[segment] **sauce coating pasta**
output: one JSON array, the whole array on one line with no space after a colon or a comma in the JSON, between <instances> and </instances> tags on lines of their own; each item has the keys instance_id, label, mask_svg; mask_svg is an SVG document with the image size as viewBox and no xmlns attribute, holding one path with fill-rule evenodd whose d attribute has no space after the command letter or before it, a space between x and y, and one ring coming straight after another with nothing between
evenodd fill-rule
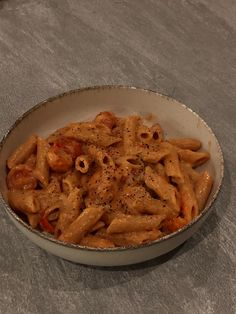
<instances>
[{"instance_id":1,"label":"sauce coating pasta","mask_svg":"<svg viewBox=\"0 0 236 314\"><path fill-rule=\"evenodd\" d=\"M207 171L201 172L195 169L210 159L210 153L203 151L199 151L201 144L200 140L189 138L165 139L163 131L159 123L149 127L141 117L136 115L125 117L119 117L111 112L101 112L91 121L72 123L56 131L47 138L43 139L36 135L32 135L29 139L15 150L7 160L8 172L6 180L8 188L8 200L11 207L17 212L24 216L26 221L34 228L53 235L61 241L90 247L109 248L123 246L127 247L150 242L169 234L185 226L202 211L206 203L212 187L213 179Z\"/></svg>"}]
</instances>

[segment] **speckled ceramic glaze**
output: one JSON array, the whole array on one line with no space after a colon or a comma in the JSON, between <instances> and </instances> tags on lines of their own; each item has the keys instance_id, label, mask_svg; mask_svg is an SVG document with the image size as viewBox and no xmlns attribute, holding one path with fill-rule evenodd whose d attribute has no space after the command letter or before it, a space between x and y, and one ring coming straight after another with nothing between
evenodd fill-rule
<instances>
[{"instance_id":1,"label":"speckled ceramic glaze","mask_svg":"<svg viewBox=\"0 0 236 314\"><path fill-rule=\"evenodd\" d=\"M161 255L168 252L183 243L197 231L211 211L211 206L219 191L223 176L223 156L218 142L212 131L198 115L181 103L166 96L150 91L133 87L113 86L100 86L71 91L45 101L37 105L18 119L3 139L0 148L0 188L5 210L9 217L14 223L29 239L42 248L55 255L71 261L91 265L107 266L126 265L141 262ZM118 115L124 116L136 113L142 115L153 114L153 123L159 122L165 131L165 135L172 137L192 137L200 139L203 144L203 148L209 151L211 155L211 160L201 168L208 170L214 178L214 184L206 206L202 213L187 226L176 232L151 243L131 248L93 249L70 244L65 244L50 237L43 233L33 229L16 215L7 204L7 190L5 181L6 173L6 160L13 150L27 138L30 134L34 133L45 136L68 123L93 118L99 111L114 111Z\"/></svg>"}]
</instances>

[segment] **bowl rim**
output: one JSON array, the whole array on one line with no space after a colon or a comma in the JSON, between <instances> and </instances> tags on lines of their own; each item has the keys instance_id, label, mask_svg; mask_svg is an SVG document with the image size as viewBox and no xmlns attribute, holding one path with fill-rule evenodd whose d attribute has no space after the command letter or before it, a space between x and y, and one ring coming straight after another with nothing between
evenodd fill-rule
<instances>
[{"instance_id":1,"label":"bowl rim","mask_svg":"<svg viewBox=\"0 0 236 314\"><path fill-rule=\"evenodd\" d=\"M174 232L157 239L151 242L132 246L124 247L124 246L112 248L96 248L84 246L77 244L63 242L53 238L50 234L34 229L27 223L17 215L14 211L4 199L3 196L2 191L0 191L0 200L7 214L11 216L13 220L16 220L23 228L37 236L52 243L68 248L93 252L115 252L135 250L153 246L167 241L182 234L189 229L204 217L208 213L219 193L222 183L224 175L224 160L222 150L215 134L205 121L194 111L179 101L163 93L158 92L154 90L144 88L135 86L123 85L93 85L95 86L84 87L70 90L48 98L38 103L19 116L16 120L4 134L0 142L0 155L5 144L12 131L29 115L36 110L49 103L61 98L74 94L92 90L101 90L118 89L135 90L156 95L183 107L196 116L207 129L212 136L214 137L219 155L220 161L220 180L216 190L210 202L201 212L198 216L194 218L191 222Z\"/></svg>"}]
</instances>

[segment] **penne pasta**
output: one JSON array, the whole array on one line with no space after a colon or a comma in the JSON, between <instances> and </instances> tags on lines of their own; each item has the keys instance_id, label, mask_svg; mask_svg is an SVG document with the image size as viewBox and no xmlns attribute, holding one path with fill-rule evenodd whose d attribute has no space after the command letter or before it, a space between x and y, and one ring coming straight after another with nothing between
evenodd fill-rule
<instances>
[{"instance_id":1,"label":"penne pasta","mask_svg":"<svg viewBox=\"0 0 236 314\"><path fill-rule=\"evenodd\" d=\"M199 140L185 137L165 140L163 130L159 124L150 125L151 121L145 126L143 118L137 115L133 115L126 117L117 117L114 113L105 111L98 114L93 121L71 123L57 130L46 139L33 135L14 152L7 160L8 169L6 179L8 190L9 205L17 212L23 213L23 217L32 227L51 234L56 238L64 242L79 244L83 246L105 249L120 246L132 246L150 242L185 226L203 210L211 190L214 181L208 172L199 172L195 169L210 158L210 153L199 150L202 144Z\"/></svg>"},{"instance_id":2,"label":"penne pasta","mask_svg":"<svg viewBox=\"0 0 236 314\"><path fill-rule=\"evenodd\" d=\"M110 129L106 126L104 124L94 123L89 123L85 122L83 123L78 123L72 124L69 130L65 132L65 136L77 139L83 142L95 144L102 147L107 147L113 144L117 143L121 141L121 138L113 136Z\"/></svg>"},{"instance_id":3,"label":"penne pasta","mask_svg":"<svg viewBox=\"0 0 236 314\"><path fill-rule=\"evenodd\" d=\"M155 144L160 143L163 139L163 131L160 125L156 123L156 124L151 127L150 130L152 135L152 139Z\"/></svg>"},{"instance_id":4,"label":"penne pasta","mask_svg":"<svg viewBox=\"0 0 236 314\"><path fill-rule=\"evenodd\" d=\"M101 207L91 207L84 209L84 210L66 229L59 237L59 240L66 242L73 243L79 243L86 234L89 233L94 226L100 219L104 212L104 209Z\"/></svg>"},{"instance_id":5,"label":"penne pasta","mask_svg":"<svg viewBox=\"0 0 236 314\"><path fill-rule=\"evenodd\" d=\"M39 137L38 136L37 143L37 149L36 166L34 172L34 176L39 180L43 187L45 187L48 185L49 179L49 168L47 160L47 154L49 150L49 146L46 141Z\"/></svg>"},{"instance_id":6,"label":"penne pasta","mask_svg":"<svg viewBox=\"0 0 236 314\"><path fill-rule=\"evenodd\" d=\"M61 191L60 184L57 178L52 178L47 188L41 190L37 190L35 191L36 197L40 205L40 211L44 212L46 210L54 206L60 201Z\"/></svg>"},{"instance_id":7,"label":"penne pasta","mask_svg":"<svg viewBox=\"0 0 236 314\"><path fill-rule=\"evenodd\" d=\"M182 149L186 149L190 150L195 151L199 150L201 147L201 141L197 140L198 139L188 138L171 138L173 139L168 139L168 142Z\"/></svg>"},{"instance_id":8,"label":"penne pasta","mask_svg":"<svg viewBox=\"0 0 236 314\"><path fill-rule=\"evenodd\" d=\"M143 161L156 164L156 163L160 162L163 158L169 154L169 150L165 148L160 148L159 150L155 151L150 151L147 149L143 149L139 154L139 155Z\"/></svg>"},{"instance_id":9,"label":"penne pasta","mask_svg":"<svg viewBox=\"0 0 236 314\"><path fill-rule=\"evenodd\" d=\"M183 176L180 169L180 165L179 158L177 152L174 147L173 148L171 145L169 154L164 157L164 162L165 172L167 176L171 178L174 182L183 182Z\"/></svg>"},{"instance_id":10,"label":"penne pasta","mask_svg":"<svg viewBox=\"0 0 236 314\"><path fill-rule=\"evenodd\" d=\"M105 223L104 222L100 220L100 221L97 222L91 230L91 232L93 232L97 231L105 226Z\"/></svg>"},{"instance_id":11,"label":"penne pasta","mask_svg":"<svg viewBox=\"0 0 236 314\"><path fill-rule=\"evenodd\" d=\"M83 246L89 247L100 248L111 248L115 247L114 243L110 240L106 239L93 235L88 235L83 238L82 239L79 244Z\"/></svg>"},{"instance_id":12,"label":"penne pasta","mask_svg":"<svg viewBox=\"0 0 236 314\"><path fill-rule=\"evenodd\" d=\"M199 177L197 181L195 183L195 192L198 205L200 212L204 207L205 205L212 188L213 182L213 180L209 173L206 171L204 171Z\"/></svg>"},{"instance_id":13,"label":"penne pasta","mask_svg":"<svg viewBox=\"0 0 236 314\"><path fill-rule=\"evenodd\" d=\"M166 201L169 207L173 208L175 211L179 211L178 194L177 190L174 186L170 184L164 179L155 172L149 167L145 167L145 174L144 178L146 186L155 192L159 196L161 200Z\"/></svg>"},{"instance_id":14,"label":"penne pasta","mask_svg":"<svg viewBox=\"0 0 236 314\"><path fill-rule=\"evenodd\" d=\"M147 125L140 124L137 129L137 139L141 142L145 144L150 144L152 142L153 136L153 135L149 127L145 126Z\"/></svg>"},{"instance_id":15,"label":"penne pasta","mask_svg":"<svg viewBox=\"0 0 236 314\"><path fill-rule=\"evenodd\" d=\"M186 149L178 149L178 153L181 159L186 162L190 164L194 168L199 166L203 164L209 160L210 159L210 155L209 153L204 151L200 152L196 152Z\"/></svg>"},{"instance_id":16,"label":"penne pasta","mask_svg":"<svg viewBox=\"0 0 236 314\"><path fill-rule=\"evenodd\" d=\"M40 213L43 218L47 218L48 222L49 221L57 220L59 216L59 212L61 207L62 207L62 201L60 198L57 202L53 203L53 205L40 212Z\"/></svg>"},{"instance_id":17,"label":"penne pasta","mask_svg":"<svg viewBox=\"0 0 236 314\"><path fill-rule=\"evenodd\" d=\"M56 194L60 194L61 192L60 182L57 177L52 177L50 181L50 182L45 190L48 194L49 195Z\"/></svg>"},{"instance_id":18,"label":"penne pasta","mask_svg":"<svg viewBox=\"0 0 236 314\"><path fill-rule=\"evenodd\" d=\"M85 200L86 206L91 206L94 204L104 206L111 202L112 200L115 196L117 192L118 188L117 182L115 176L115 169L112 167L104 167L103 169L101 168L92 175L87 183L87 188L88 192L86 197Z\"/></svg>"},{"instance_id":19,"label":"penne pasta","mask_svg":"<svg viewBox=\"0 0 236 314\"><path fill-rule=\"evenodd\" d=\"M28 213L25 215L27 215L28 221L31 227L35 229L38 225L40 220L40 214L36 214L38 213L34 214Z\"/></svg>"},{"instance_id":20,"label":"penne pasta","mask_svg":"<svg viewBox=\"0 0 236 314\"><path fill-rule=\"evenodd\" d=\"M110 224L115 218L120 217L124 217L125 214L118 211L106 211L103 215L101 219L106 225L110 225Z\"/></svg>"},{"instance_id":21,"label":"penne pasta","mask_svg":"<svg viewBox=\"0 0 236 314\"><path fill-rule=\"evenodd\" d=\"M111 156L102 149L100 149L93 145L89 145L88 148L88 152L97 163L97 164L103 168L114 168L115 166L115 164Z\"/></svg>"},{"instance_id":22,"label":"penne pasta","mask_svg":"<svg viewBox=\"0 0 236 314\"><path fill-rule=\"evenodd\" d=\"M185 170L185 166L182 162L181 167L181 168L183 175L184 180L183 183L178 183L178 186L180 194L183 217L187 220L185 221L190 222L193 218L197 216L199 212L199 210L196 198L194 191L193 186L187 173Z\"/></svg>"},{"instance_id":23,"label":"penne pasta","mask_svg":"<svg viewBox=\"0 0 236 314\"><path fill-rule=\"evenodd\" d=\"M156 240L162 236L162 232L159 230L156 229L149 231L129 232L125 233L109 234L104 230L98 232L98 236L100 236L110 240L111 241L117 246L125 247L130 246L139 245Z\"/></svg>"},{"instance_id":24,"label":"penne pasta","mask_svg":"<svg viewBox=\"0 0 236 314\"><path fill-rule=\"evenodd\" d=\"M67 197L63 195L62 198L63 203L60 209L59 218L56 227L56 233L62 233L67 229L69 225L73 223L78 216L79 216L83 200L82 196L83 192L81 189L75 188L69 193L68 197Z\"/></svg>"},{"instance_id":25,"label":"penne pasta","mask_svg":"<svg viewBox=\"0 0 236 314\"><path fill-rule=\"evenodd\" d=\"M26 160L24 164L31 168L33 170L35 168L36 162L36 154L31 154L29 158Z\"/></svg>"},{"instance_id":26,"label":"penne pasta","mask_svg":"<svg viewBox=\"0 0 236 314\"><path fill-rule=\"evenodd\" d=\"M126 118L125 123L123 137L123 145L124 153L127 155L131 155L133 154L133 150L136 139L136 132L138 124L138 123L140 119L138 116L130 116Z\"/></svg>"},{"instance_id":27,"label":"penne pasta","mask_svg":"<svg viewBox=\"0 0 236 314\"><path fill-rule=\"evenodd\" d=\"M69 129L70 131L71 125L72 124L69 124L64 127L60 128L48 136L47 140L46 138L47 143L52 144L54 143L59 139L64 136L65 136L65 134Z\"/></svg>"},{"instance_id":28,"label":"penne pasta","mask_svg":"<svg viewBox=\"0 0 236 314\"><path fill-rule=\"evenodd\" d=\"M23 163L29 158L31 154L35 151L37 143L37 136L35 135L33 135L29 137L27 141L18 147L11 155L8 159L7 161L7 165L9 169L12 169L13 167Z\"/></svg>"},{"instance_id":29,"label":"penne pasta","mask_svg":"<svg viewBox=\"0 0 236 314\"><path fill-rule=\"evenodd\" d=\"M130 213L135 214L145 214L164 215L167 217L172 217L178 214L178 212L176 212L171 208L163 201L152 198L151 196L146 190L143 186L137 186L129 187L129 186L123 189L122 199L127 207L130 211Z\"/></svg>"},{"instance_id":30,"label":"penne pasta","mask_svg":"<svg viewBox=\"0 0 236 314\"><path fill-rule=\"evenodd\" d=\"M119 167L119 174L117 171L117 177L119 177L121 176L126 178L133 173L137 173L136 174L144 169L144 163L136 156L131 156L127 155L119 158L116 161L116 163Z\"/></svg>"},{"instance_id":31,"label":"penne pasta","mask_svg":"<svg viewBox=\"0 0 236 314\"><path fill-rule=\"evenodd\" d=\"M79 172L75 171L72 171L74 172L68 174L65 178L62 179L62 189L64 193L68 195L73 189L80 186L81 180L81 176Z\"/></svg>"},{"instance_id":32,"label":"penne pasta","mask_svg":"<svg viewBox=\"0 0 236 314\"><path fill-rule=\"evenodd\" d=\"M201 174L194 169L193 169L191 165L187 163L183 163L185 164L185 170L187 173L192 182L195 183L199 178Z\"/></svg>"},{"instance_id":33,"label":"penne pasta","mask_svg":"<svg viewBox=\"0 0 236 314\"><path fill-rule=\"evenodd\" d=\"M166 174L165 169L165 168L161 163L157 163L154 167L154 168L158 175L162 177L164 179L169 183L169 179Z\"/></svg>"},{"instance_id":34,"label":"penne pasta","mask_svg":"<svg viewBox=\"0 0 236 314\"><path fill-rule=\"evenodd\" d=\"M91 158L87 155L82 155L78 157L77 157L75 162L75 166L76 170L82 173L87 173L89 169L91 161Z\"/></svg>"},{"instance_id":35,"label":"penne pasta","mask_svg":"<svg viewBox=\"0 0 236 314\"><path fill-rule=\"evenodd\" d=\"M118 217L113 220L107 229L107 233L111 234L116 233L122 233L151 230L159 227L161 223L166 217L165 215L151 215L153 216L147 215L125 215L122 217Z\"/></svg>"}]
</instances>

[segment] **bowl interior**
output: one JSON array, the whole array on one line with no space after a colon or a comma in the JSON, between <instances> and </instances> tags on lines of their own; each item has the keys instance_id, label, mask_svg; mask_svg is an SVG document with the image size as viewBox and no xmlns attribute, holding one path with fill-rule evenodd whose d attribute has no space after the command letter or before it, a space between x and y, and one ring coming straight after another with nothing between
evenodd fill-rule
<instances>
[{"instance_id":1,"label":"bowl interior","mask_svg":"<svg viewBox=\"0 0 236 314\"><path fill-rule=\"evenodd\" d=\"M0 157L0 190L4 200L7 202L5 176L6 178L6 160L13 150L28 138L31 134L35 133L44 137L53 132L54 130L72 122L88 120L92 118L101 111L112 111L121 116L126 116L132 114L137 114L143 116L152 113L152 123L156 122L160 123L167 137L192 137L201 140L203 144L203 148L209 151L211 155L211 160L201 168L207 169L214 178L214 183L213 188L207 202L207 207L216 195L222 180L223 172L223 162L221 150L217 140L211 130L200 117L185 106L174 100L160 94L140 89L125 87L110 87L106 86L73 91L51 99L40 104L33 108L17 121L3 141Z\"/></svg>"}]
</instances>

